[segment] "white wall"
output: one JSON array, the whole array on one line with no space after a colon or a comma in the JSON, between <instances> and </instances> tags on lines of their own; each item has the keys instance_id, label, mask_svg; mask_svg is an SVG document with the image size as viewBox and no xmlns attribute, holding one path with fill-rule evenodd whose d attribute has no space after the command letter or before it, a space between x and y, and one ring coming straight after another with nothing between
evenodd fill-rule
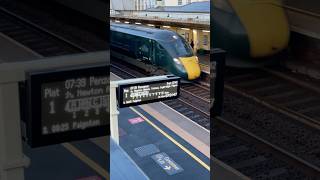
<instances>
[{"instance_id":1,"label":"white wall","mask_svg":"<svg viewBox=\"0 0 320 180\"><path fill-rule=\"evenodd\" d=\"M165 6L178 6L178 0L164 0L165 4ZM196 2L205 1L209 1L207 0L191 0L191 2ZM182 5L183 5L187 4L188 0L182 0Z\"/></svg>"},{"instance_id":2,"label":"white wall","mask_svg":"<svg viewBox=\"0 0 320 180\"><path fill-rule=\"evenodd\" d=\"M111 0L110 3L110 8L114 10L144 10L148 8L152 8L156 6L156 0ZM161 0L164 2L164 6L178 6L178 0ZM183 5L187 4L188 0L182 0L182 5ZM209 0L191 0L191 2L207 1Z\"/></svg>"},{"instance_id":3,"label":"white wall","mask_svg":"<svg viewBox=\"0 0 320 180\"><path fill-rule=\"evenodd\" d=\"M117 10L135 10L135 7L134 0L111 0L110 3L110 7L113 7L110 9Z\"/></svg>"}]
</instances>

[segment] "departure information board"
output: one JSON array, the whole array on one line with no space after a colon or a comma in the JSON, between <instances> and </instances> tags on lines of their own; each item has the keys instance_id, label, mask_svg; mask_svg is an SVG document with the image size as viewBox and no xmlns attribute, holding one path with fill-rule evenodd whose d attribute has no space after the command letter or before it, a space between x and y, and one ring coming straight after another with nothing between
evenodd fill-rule
<instances>
[{"instance_id":1,"label":"departure information board","mask_svg":"<svg viewBox=\"0 0 320 180\"><path fill-rule=\"evenodd\" d=\"M69 131L72 130L85 129L107 124L107 113L108 97L107 95L108 91L107 86L109 83L109 78L106 76L93 76L75 78L67 79L63 81L42 84L41 91L41 105L42 109L41 113L42 125L42 134L49 134Z\"/></svg>"},{"instance_id":2,"label":"departure information board","mask_svg":"<svg viewBox=\"0 0 320 180\"><path fill-rule=\"evenodd\" d=\"M168 77L167 79L163 80L158 80L149 82L137 83L127 84L123 85L119 85L118 92L119 99L118 97L119 108L120 107L125 107L144 104L159 101L177 98L179 96L180 86L180 78L178 77Z\"/></svg>"},{"instance_id":3,"label":"departure information board","mask_svg":"<svg viewBox=\"0 0 320 180\"><path fill-rule=\"evenodd\" d=\"M92 67L45 73L31 73L29 77L29 85L28 89L29 93L30 113L30 138L33 142L33 146L37 146L43 144L52 144L60 142L66 142L74 140L78 140L105 135L109 134L109 77L106 65L99 67Z\"/></svg>"}]
</instances>

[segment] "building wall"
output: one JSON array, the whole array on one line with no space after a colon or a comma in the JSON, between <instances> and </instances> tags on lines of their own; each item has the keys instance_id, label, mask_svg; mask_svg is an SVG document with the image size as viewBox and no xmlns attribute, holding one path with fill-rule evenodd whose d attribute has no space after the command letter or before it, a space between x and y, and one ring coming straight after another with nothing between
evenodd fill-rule
<instances>
[{"instance_id":1,"label":"building wall","mask_svg":"<svg viewBox=\"0 0 320 180\"><path fill-rule=\"evenodd\" d=\"M133 12L129 14L133 16L143 17L147 17L154 18L154 17L166 19L170 20L181 20L179 19L187 20L188 18L192 18L194 22L195 21L210 22L210 14L208 13L192 13L174 12L150 12L141 11L137 12Z\"/></svg>"},{"instance_id":2,"label":"building wall","mask_svg":"<svg viewBox=\"0 0 320 180\"><path fill-rule=\"evenodd\" d=\"M157 3L155 2L158 0L131 0L135 2L136 9L134 10L145 10L147 9L156 7Z\"/></svg>"},{"instance_id":3,"label":"building wall","mask_svg":"<svg viewBox=\"0 0 320 180\"><path fill-rule=\"evenodd\" d=\"M145 10L149 8L153 8L156 7L156 1L158 0L111 0L110 3L110 5L111 9L116 10Z\"/></svg>"},{"instance_id":4,"label":"building wall","mask_svg":"<svg viewBox=\"0 0 320 180\"><path fill-rule=\"evenodd\" d=\"M135 3L134 1L136 0L111 0L110 3L110 9L115 10L135 10Z\"/></svg>"},{"instance_id":5,"label":"building wall","mask_svg":"<svg viewBox=\"0 0 320 180\"><path fill-rule=\"evenodd\" d=\"M145 10L149 8L153 8L157 6L174 6L185 5L194 2L207 1L209 0L111 0L110 3L110 5L111 9L116 10Z\"/></svg>"},{"instance_id":6,"label":"building wall","mask_svg":"<svg viewBox=\"0 0 320 180\"><path fill-rule=\"evenodd\" d=\"M184 5L194 2L207 1L209 0L162 0L164 1L164 5L167 6L175 6Z\"/></svg>"}]
</instances>

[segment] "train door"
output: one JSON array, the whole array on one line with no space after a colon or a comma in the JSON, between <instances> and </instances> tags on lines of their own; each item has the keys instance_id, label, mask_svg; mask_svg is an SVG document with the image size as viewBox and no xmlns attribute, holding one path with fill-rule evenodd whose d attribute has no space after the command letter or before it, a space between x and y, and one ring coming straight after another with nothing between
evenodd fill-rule
<instances>
[{"instance_id":1,"label":"train door","mask_svg":"<svg viewBox=\"0 0 320 180\"><path fill-rule=\"evenodd\" d=\"M158 65L156 58L156 45L155 47L156 43L154 40L151 40L151 45L150 43L151 47L150 56L150 61L153 63L151 64Z\"/></svg>"},{"instance_id":2,"label":"train door","mask_svg":"<svg viewBox=\"0 0 320 180\"><path fill-rule=\"evenodd\" d=\"M145 38L141 38L139 42L138 51L138 59L139 59L144 62L150 64L152 63L151 58L151 48L152 48L151 44L151 40Z\"/></svg>"},{"instance_id":3,"label":"train door","mask_svg":"<svg viewBox=\"0 0 320 180\"><path fill-rule=\"evenodd\" d=\"M155 56L157 64L158 65L164 67L166 67L167 63L166 51L165 50L159 43L155 42Z\"/></svg>"}]
</instances>

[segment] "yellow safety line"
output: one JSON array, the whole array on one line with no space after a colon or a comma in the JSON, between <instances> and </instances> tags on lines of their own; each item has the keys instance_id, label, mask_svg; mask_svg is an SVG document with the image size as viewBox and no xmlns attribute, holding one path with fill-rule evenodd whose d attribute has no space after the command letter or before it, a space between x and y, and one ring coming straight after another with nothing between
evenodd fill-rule
<instances>
[{"instance_id":1,"label":"yellow safety line","mask_svg":"<svg viewBox=\"0 0 320 180\"><path fill-rule=\"evenodd\" d=\"M167 138L180 148L184 151L196 161L205 168L209 171L210 171L210 166L209 166L205 163L199 158L186 148L165 132L160 128L152 122L138 111L135 108L131 107L129 108L132 110L141 117L152 126Z\"/></svg>"},{"instance_id":2,"label":"yellow safety line","mask_svg":"<svg viewBox=\"0 0 320 180\"><path fill-rule=\"evenodd\" d=\"M63 146L68 150L74 155L78 158L85 163L99 174L105 178L106 180L110 180L110 176L108 172L103 168L96 163L84 154L78 149L74 146L69 143L63 143L62 146Z\"/></svg>"}]
</instances>

